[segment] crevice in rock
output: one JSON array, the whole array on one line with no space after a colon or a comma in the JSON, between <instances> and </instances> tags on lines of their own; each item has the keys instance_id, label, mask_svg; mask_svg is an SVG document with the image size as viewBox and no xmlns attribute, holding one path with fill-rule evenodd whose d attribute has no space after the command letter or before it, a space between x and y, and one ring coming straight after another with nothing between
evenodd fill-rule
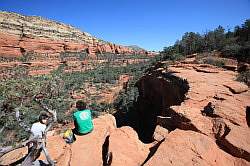
<instances>
[{"instance_id":1,"label":"crevice in rock","mask_svg":"<svg viewBox=\"0 0 250 166\"><path fill-rule=\"evenodd\" d=\"M150 148L150 152L145 160L141 165L142 166L148 162L150 158L154 155L157 150L162 143L163 142L166 140L165 139L161 140L161 141L156 143L153 147Z\"/></svg>"},{"instance_id":2,"label":"crevice in rock","mask_svg":"<svg viewBox=\"0 0 250 166\"><path fill-rule=\"evenodd\" d=\"M225 123L222 118L216 118L218 119L213 119L213 131L215 135L216 143L219 147L221 149L227 153L228 153L233 156L239 158L246 159L244 160L250 161L250 156L249 152L248 152L243 149L239 148L235 146L226 139L227 136L231 131L230 127L226 124Z\"/></svg>"},{"instance_id":3,"label":"crevice in rock","mask_svg":"<svg viewBox=\"0 0 250 166\"><path fill-rule=\"evenodd\" d=\"M240 124L230 119L227 119L228 121L237 126L240 126Z\"/></svg>"},{"instance_id":4,"label":"crevice in rock","mask_svg":"<svg viewBox=\"0 0 250 166\"><path fill-rule=\"evenodd\" d=\"M250 106L247 106L246 109L246 121L249 128L250 126Z\"/></svg>"},{"instance_id":5,"label":"crevice in rock","mask_svg":"<svg viewBox=\"0 0 250 166\"><path fill-rule=\"evenodd\" d=\"M213 98L217 100L222 101L227 100L224 98L220 97L219 98L216 94Z\"/></svg>"},{"instance_id":6,"label":"crevice in rock","mask_svg":"<svg viewBox=\"0 0 250 166\"><path fill-rule=\"evenodd\" d=\"M195 67L193 67L195 71L199 72L208 73L218 73L218 71L209 70Z\"/></svg>"},{"instance_id":7,"label":"crevice in rock","mask_svg":"<svg viewBox=\"0 0 250 166\"><path fill-rule=\"evenodd\" d=\"M110 166L112 162L112 158L113 158L112 152L109 152L109 137L111 136L107 136L103 144L102 149L102 156L103 166Z\"/></svg>"},{"instance_id":8,"label":"crevice in rock","mask_svg":"<svg viewBox=\"0 0 250 166\"><path fill-rule=\"evenodd\" d=\"M20 47L20 51L23 56L26 52L26 50L24 48Z\"/></svg>"},{"instance_id":9,"label":"crevice in rock","mask_svg":"<svg viewBox=\"0 0 250 166\"><path fill-rule=\"evenodd\" d=\"M178 128L178 129L185 130L190 130L201 133L202 135L203 133L198 129L197 128L197 127L192 124L190 119L187 118L183 115L179 113L177 113L172 109L170 108L168 112L169 112L169 116L172 118L168 120L170 121L166 121L165 120L166 124L162 124L160 125L168 129L170 132Z\"/></svg>"},{"instance_id":10,"label":"crevice in rock","mask_svg":"<svg viewBox=\"0 0 250 166\"><path fill-rule=\"evenodd\" d=\"M216 142L219 147L224 151L235 157L244 159L250 162L250 156L249 152L246 151L235 146L229 142L225 139L225 136L221 136L223 137L218 139L217 138ZM230 131L231 130L229 130L227 134L225 133L226 136Z\"/></svg>"},{"instance_id":11,"label":"crevice in rock","mask_svg":"<svg viewBox=\"0 0 250 166\"><path fill-rule=\"evenodd\" d=\"M136 84L139 91L139 96L134 103L133 111L132 109L127 112L117 111L114 115L116 119L118 127L125 126L130 126L136 130L141 141L145 143L149 143L153 141L152 137L158 122L157 118L158 116L167 117L171 117L171 119L166 121L166 125L159 124L171 131L177 128L181 128L181 129L198 131L196 127L191 124L190 121L183 116L170 109L170 107L176 105L180 105L185 99L185 94L189 91L189 86L187 80L181 78L176 76L172 73L163 73L159 70L153 70L146 75L141 78Z\"/></svg>"},{"instance_id":12,"label":"crevice in rock","mask_svg":"<svg viewBox=\"0 0 250 166\"><path fill-rule=\"evenodd\" d=\"M69 150L70 154L70 157L68 162L68 166L70 166L70 165L72 158L72 151L71 146Z\"/></svg>"},{"instance_id":13,"label":"crevice in rock","mask_svg":"<svg viewBox=\"0 0 250 166\"><path fill-rule=\"evenodd\" d=\"M233 87L227 86L229 85L224 85L224 87L228 88L230 91L231 92L234 94L240 94L247 91L247 89L239 90L238 90Z\"/></svg>"}]
</instances>

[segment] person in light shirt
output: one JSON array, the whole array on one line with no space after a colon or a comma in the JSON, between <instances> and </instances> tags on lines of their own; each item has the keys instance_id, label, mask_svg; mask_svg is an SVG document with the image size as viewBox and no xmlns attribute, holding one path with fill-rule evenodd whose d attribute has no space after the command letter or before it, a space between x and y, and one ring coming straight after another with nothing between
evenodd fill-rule
<instances>
[{"instance_id":1,"label":"person in light shirt","mask_svg":"<svg viewBox=\"0 0 250 166\"><path fill-rule=\"evenodd\" d=\"M52 160L46 148L46 136L45 134L47 126L49 122L49 117L50 117L47 113L43 112L42 112L39 117L39 121L35 123L32 124L31 131L30 129L31 135L28 144L28 155L23 162L22 165L34 165L35 162L37 162L37 159L40 155L42 150L45 155L48 162L48 164L53 166L55 165L55 161Z\"/></svg>"},{"instance_id":2,"label":"person in light shirt","mask_svg":"<svg viewBox=\"0 0 250 166\"><path fill-rule=\"evenodd\" d=\"M43 137L43 136L45 133L46 128L48 123L49 116L45 113L41 113L39 117L39 121L33 124L32 123L31 131L32 137L44 138Z\"/></svg>"}]
</instances>

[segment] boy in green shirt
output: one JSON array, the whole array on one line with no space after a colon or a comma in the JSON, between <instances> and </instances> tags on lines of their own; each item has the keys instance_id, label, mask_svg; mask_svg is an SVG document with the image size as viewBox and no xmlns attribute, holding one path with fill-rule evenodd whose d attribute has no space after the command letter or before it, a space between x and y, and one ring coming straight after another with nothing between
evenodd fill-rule
<instances>
[{"instance_id":1,"label":"boy in green shirt","mask_svg":"<svg viewBox=\"0 0 250 166\"><path fill-rule=\"evenodd\" d=\"M89 133L93 130L93 125L91 111L92 110L86 109L86 103L81 100L80 100L76 102L76 105L77 111L73 113L73 117L75 128L73 131L75 134L79 135L83 135Z\"/></svg>"}]
</instances>

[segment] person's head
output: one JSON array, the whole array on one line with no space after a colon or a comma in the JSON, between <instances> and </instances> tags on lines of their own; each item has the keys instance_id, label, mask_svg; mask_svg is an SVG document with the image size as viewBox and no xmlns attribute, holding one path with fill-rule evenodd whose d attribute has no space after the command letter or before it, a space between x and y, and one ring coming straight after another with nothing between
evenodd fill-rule
<instances>
[{"instance_id":1,"label":"person's head","mask_svg":"<svg viewBox=\"0 0 250 166\"><path fill-rule=\"evenodd\" d=\"M86 108L86 103L84 101L80 100L79 99L76 103L76 108L79 110L85 110Z\"/></svg>"},{"instance_id":2,"label":"person's head","mask_svg":"<svg viewBox=\"0 0 250 166\"><path fill-rule=\"evenodd\" d=\"M43 112L39 115L39 122L43 124L46 124L47 125L49 117L47 113Z\"/></svg>"}]
</instances>

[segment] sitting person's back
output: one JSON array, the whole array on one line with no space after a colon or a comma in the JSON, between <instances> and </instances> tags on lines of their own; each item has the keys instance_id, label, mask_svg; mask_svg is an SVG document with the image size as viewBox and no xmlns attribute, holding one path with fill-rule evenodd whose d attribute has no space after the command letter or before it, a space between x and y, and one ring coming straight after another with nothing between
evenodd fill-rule
<instances>
[{"instance_id":1,"label":"sitting person's back","mask_svg":"<svg viewBox=\"0 0 250 166\"><path fill-rule=\"evenodd\" d=\"M77 134L85 134L90 133L93 129L93 125L91 111L92 110L86 109L86 105L83 101L79 100L76 104L77 111L73 113L73 118L75 126L74 133Z\"/></svg>"}]
</instances>

